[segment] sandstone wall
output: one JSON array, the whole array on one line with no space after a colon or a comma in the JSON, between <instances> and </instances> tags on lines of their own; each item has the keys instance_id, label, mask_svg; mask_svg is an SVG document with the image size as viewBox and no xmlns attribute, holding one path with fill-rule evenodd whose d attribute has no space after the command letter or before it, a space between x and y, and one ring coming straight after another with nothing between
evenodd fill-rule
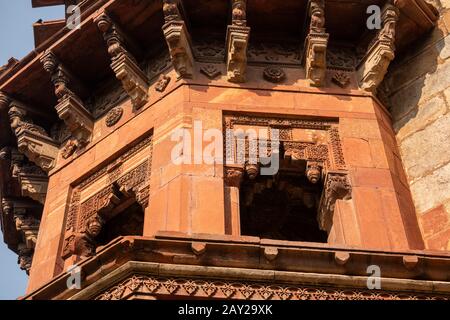
<instances>
[{"instance_id":1,"label":"sandstone wall","mask_svg":"<svg viewBox=\"0 0 450 320\"><path fill-rule=\"evenodd\" d=\"M437 28L430 34L419 41L405 54L398 56L390 68L385 84L389 91L390 105L399 149L408 178L426 247L435 250L450 250L450 35L450 0L433 1L440 7L441 15Z\"/></svg>"}]
</instances>

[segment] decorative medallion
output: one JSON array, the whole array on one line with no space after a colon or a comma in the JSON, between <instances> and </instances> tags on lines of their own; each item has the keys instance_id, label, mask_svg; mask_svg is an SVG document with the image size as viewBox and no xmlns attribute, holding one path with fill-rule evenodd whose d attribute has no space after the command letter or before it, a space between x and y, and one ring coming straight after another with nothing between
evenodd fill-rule
<instances>
[{"instance_id":1,"label":"decorative medallion","mask_svg":"<svg viewBox=\"0 0 450 320\"><path fill-rule=\"evenodd\" d=\"M107 127L110 127L118 123L121 118L123 114L123 110L121 107L117 106L110 110L107 115L105 121Z\"/></svg>"},{"instance_id":2,"label":"decorative medallion","mask_svg":"<svg viewBox=\"0 0 450 320\"><path fill-rule=\"evenodd\" d=\"M161 74L156 84L155 89L155 90L159 92L163 92L166 88L170 82L171 78L170 77L163 74Z\"/></svg>"},{"instance_id":3,"label":"decorative medallion","mask_svg":"<svg viewBox=\"0 0 450 320\"><path fill-rule=\"evenodd\" d=\"M285 72L281 68L273 66L270 66L265 68L263 73L264 79L270 82L275 83L279 83L285 80L286 76Z\"/></svg>"},{"instance_id":4,"label":"decorative medallion","mask_svg":"<svg viewBox=\"0 0 450 320\"><path fill-rule=\"evenodd\" d=\"M333 75L332 80L333 82L337 85L342 88L344 88L348 86L350 82L350 78L348 74L344 72L337 72Z\"/></svg>"},{"instance_id":5,"label":"decorative medallion","mask_svg":"<svg viewBox=\"0 0 450 320\"><path fill-rule=\"evenodd\" d=\"M210 64L207 65L203 66L202 66L200 70L200 72L207 76L211 80L217 77L222 74L220 70L214 65Z\"/></svg>"}]
</instances>

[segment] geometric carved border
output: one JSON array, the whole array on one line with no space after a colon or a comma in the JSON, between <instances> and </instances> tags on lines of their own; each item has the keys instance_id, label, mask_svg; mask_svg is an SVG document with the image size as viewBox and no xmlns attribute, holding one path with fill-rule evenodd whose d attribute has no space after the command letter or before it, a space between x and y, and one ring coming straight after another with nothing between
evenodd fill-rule
<instances>
[{"instance_id":1,"label":"geometric carved border","mask_svg":"<svg viewBox=\"0 0 450 320\"><path fill-rule=\"evenodd\" d=\"M187 299L192 298L257 300L450 300L448 296L417 294L409 292L401 292L377 290L363 290L351 288L347 289L328 287L289 285L281 285L264 283L203 279L170 278L135 274L96 297L95 300L123 300L136 295L183 297Z\"/></svg>"},{"instance_id":2,"label":"geometric carved border","mask_svg":"<svg viewBox=\"0 0 450 320\"><path fill-rule=\"evenodd\" d=\"M152 156L152 146L153 136L150 135L125 151L114 160L103 166L98 170L74 186L72 192L67 214L65 229L65 237L62 255L64 259L72 254L71 250L77 234L85 231L87 221L97 213L101 209L107 205L116 185L127 191L133 191L137 202L144 208L148 207L149 192L150 194L149 186L151 170ZM107 184L94 194L82 202L80 200L81 192L93 185L96 181L105 176L107 177ZM146 147L150 147L150 151L147 157L131 170L127 171L123 164Z\"/></svg>"},{"instance_id":3,"label":"geometric carved border","mask_svg":"<svg viewBox=\"0 0 450 320\"><path fill-rule=\"evenodd\" d=\"M328 152L327 152L321 156L327 159L328 170L346 170L346 166L343 154L338 128L338 122L329 120L305 119L290 117L272 116L246 115L226 114L224 116L224 135L227 129L233 129L235 125L260 126L264 126L275 129L279 129L281 142L288 146L294 146L298 142L291 141L292 139L289 132L293 129L303 129L322 130L327 131L328 139ZM228 153L232 150L225 148L226 152L226 159L230 159L234 157L234 155Z\"/></svg>"}]
</instances>

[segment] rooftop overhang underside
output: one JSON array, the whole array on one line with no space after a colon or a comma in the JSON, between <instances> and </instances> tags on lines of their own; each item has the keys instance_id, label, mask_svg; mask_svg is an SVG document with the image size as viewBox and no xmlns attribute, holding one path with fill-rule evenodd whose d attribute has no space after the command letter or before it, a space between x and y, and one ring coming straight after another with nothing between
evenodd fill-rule
<instances>
[{"instance_id":1,"label":"rooftop overhang underside","mask_svg":"<svg viewBox=\"0 0 450 320\"><path fill-rule=\"evenodd\" d=\"M11 68L0 74L0 90L42 112L56 115L54 109L56 99L50 76L43 68L39 59L45 50L52 50L67 68L92 92L106 80L113 79L114 75L110 67L110 60L103 37L92 19L96 11L105 10L130 38L140 45L142 55L134 52L139 61L158 55L163 50L167 50L163 33L161 28L164 23L161 1L109 0L91 1L83 12L81 30L70 30L65 26L56 33L57 22L48 24L48 35L53 34L50 39L45 39L45 22L37 26L40 46ZM251 28L251 41L287 41L292 39L302 46L305 36L304 27L306 22L307 0L262 1L248 0L247 13L248 24ZM326 0L326 26L331 42L342 43L356 46L366 34L367 5L372 4L384 5L385 0ZM194 42L209 37L215 37L225 45L226 28L230 21L231 10L229 0L212 0L208 1L182 0L185 19ZM437 15L424 0L396 0L397 5L401 8L401 14L397 29L397 51L404 50L414 41L432 28ZM36 1L36 5L53 3L51 1Z\"/></svg>"},{"instance_id":2,"label":"rooftop overhang underside","mask_svg":"<svg viewBox=\"0 0 450 320\"><path fill-rule=\"evenodd\" d=\"M252 237L241 237L187 234L168 232L161 232L154 237L121 237L99 250L96 256L79 262L83 275L82 290L68 290L66 284L70 274L64 273L28 295L23 299L92 299L132 274L186 279L244 281L271 284L289 283L299 285L309 285L315 287L367 290L368 265L378 265L382 271L383 290L422 295L440 295L450 299L450 253L419 251L391 252L372 250L361 250L322 244L269 240Z\"/></svg>"},{"instance_id":3,"label":"rooftop overhang underside","mask_svg":"<svg viewBox=\"0 0 450 320\"><path fill-rule=\"evenodd\" d=\"M59 32L45 42L43 46L36 48L35 57L25 65L21 64L0 76L0 90L16 95L42 108L55 103L49 78L40 64L39 55L47 49L51 49L72 72L91 87L95 87L101 80L114 76L109 67L110 60L101 33L96 26L91 16L85 17L80 30L69 30L64 25L63 32ZM262 1L248 0L247 12L248 24L251 28L251 37L258 39L275 36L271 39L297 39L299 43L303 43L307 4L308 0ZM164 23L161 1L151 1L117 0L103 1L92 2L98 7L103 3L103 7L135 42L140 44L142 51L151 55L152 51L161 50L166 46L161 28ZM386 0L365 1L361 0L326 0L326 26L331 41L348 43L355 46L366 33L367 5L372 4L382 5ZM199 0L182 0L183 7L189 28L195 42L197 34L201 36L218 35L225 42L226 28L230 21L230 6L228 0L212 0L199 3ZM433 21L427 19L424 14L423 6L417 4L425 0L398 0L398 2L408 1L411 5L402 7L400 20L397 30L397 50L405 49L405 45L415 40L433 27ZM41 87L35 85L35 79L47 79ZM56 22L49 24L49 28L55 28ZM41 24L40 32L45 33Z\"/></svg>"}]
</instances>

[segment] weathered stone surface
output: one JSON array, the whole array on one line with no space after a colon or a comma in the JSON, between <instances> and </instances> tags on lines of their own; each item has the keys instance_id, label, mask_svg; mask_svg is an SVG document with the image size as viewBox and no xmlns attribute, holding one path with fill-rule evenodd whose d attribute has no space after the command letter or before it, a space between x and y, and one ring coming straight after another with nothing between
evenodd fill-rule
<instances>
[{"instance_id":1,"label":"weathered stone surface","mask_svg":"<svg viewBox=\"0 0 450 320\"><path fill-rule=\"evenodd\" d=\"M449 163L431 174L417 181L411 185L411 189L416 207L418 213L422 213L435 207L450 198L448 190L450 185L450 163Z\"/></svg>"},{"instance_id":2,"label":"weathered stone surface","mask_svg":"<svg viewBox=\"0 0 450 320\"><path fill-rule=\"evenodd\" d=\"M450 160L450 148L445 147L450 139L450 114L447 114L436 121L424 129L408 137L401 143L400 148L406 170L410 180L414 181L420 177L429 174L438 167L446 163Z\"/></svg>"},{"instance_id":3,"label":"weathered stone surface","mask_svg":"<svg viewBox=\"0 0 450 320\"><path fill-rule=\"evenodd\" d=\"M416 112L413 111L397 122L394 126L397 132L397 139L401 141L415 132L422 130L447 112L447 108L444 98L439 96L437 96L420 106Z\"/></svg>"}]
</instances>

